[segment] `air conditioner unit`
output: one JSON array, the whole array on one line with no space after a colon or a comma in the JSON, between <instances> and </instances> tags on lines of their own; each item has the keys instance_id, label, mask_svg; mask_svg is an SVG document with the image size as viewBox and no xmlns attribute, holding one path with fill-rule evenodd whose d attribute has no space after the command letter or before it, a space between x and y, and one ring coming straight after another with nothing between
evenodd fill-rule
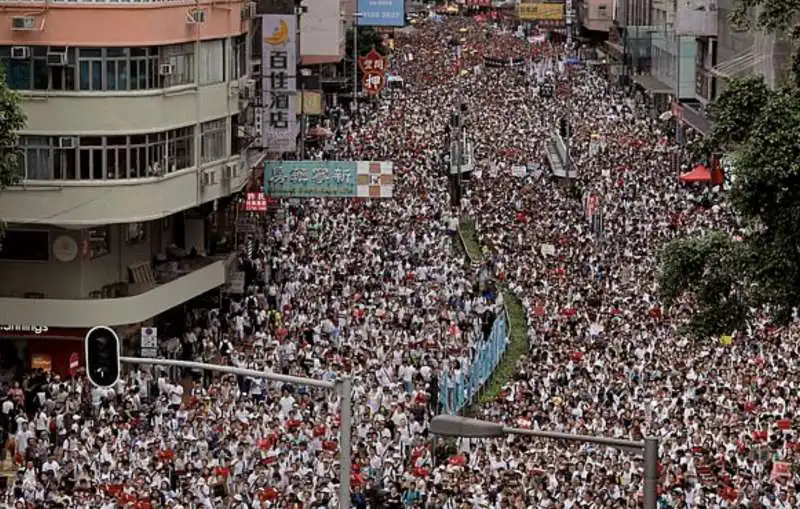
<instances>
[{"instance_id":1,"label":"air conditioner unit","mask_svg":"<svg viewBox=\"0 0 800 509\"><path fill-rule=\"evenodd\" d=\"M212 186L216 184L216 172L212 171L202 173L201 183L202 187Z\"/></svg>"},{"instance_id":2,"label":"air conditioner unit","mask_svg":"<svg viewBox=\"0 0 800 509\"><path fill-rule=\"evenodd\" d=\"M168 63L164 64L160 64L159 68L159 72L160 76L170 76L172 75L174 71L174 66L171 64Z\"/></svg>"},{"instance_id":3,"label":"air conditioner unit","mask_svg":"<svg viewBox=\"0 0 800 509\"><path fill-rule=\"evenodd\" d=\"M257 14L256 2L250 2L242 8L241 14L242 20L249 20L255 18Z\"/></svg>"},{"instance_id":4,"label":"air conditioner unit","mask_svg":"<svg viewBox=\"0 0 800 509\"><path fill-rule=\"evenodd\" d=\"M62 67L67 65L68 61L66 52L49 52L47 55L47 65L54 67Z\"/></svg>"},{"instance_id":5,"label":"air conditioner unit","mask_svg":"<svg viewBox=\"0 0 800 509\"><path fill-rule=\"evenodd\" d=\"M31 56L31 49L26 46L15 46L11 48L10 54L12 59L29 59Z\"/></svg>"},{"instance_id":6,"label":"air conditioner unit","mask_svg":"<svg viewBox=\"0 0 800 509\"><path fill-rule=\"evenodd\" d=\"M206 11L198 9L193 9L195 10L190 10L187 14L187 24L201 24L205 23L206 19Z\"/></svg>"},{"instance_id":7,"label":"air conditioner unit","mask_svg":"<svg viewBox=\"0 0 800 509\"><path fill-rule=\"evenodd\" d=\"M252 130L250 126L242 125L237 127L237 137L241 139L242 138L248 138L252 137Z\"/></svg>"},{"instance_id":8,"label":"air conditioner unit","mask_svg":"<svg viewBox=\"0 0 800 509\"><path fill-rule=\"evenodd\" d=\"M68 149L75 148L78 144L76 137L65 136L61 136L58 140L58 147L62 149Z\"/></svg>"},{"instance_id":9,"label":"air conditioner unit","mask_svg":"<svg viewBox=\"0 0 800 509\"><path fill-rule=\"evenodd\" d=\"M229 85L229 96L232 97L236 97L240 95L240 85L238 81L232 81Z\"/></svg>"},{"instance_id":10,"label":"air conditioner unit","mask_svg":"<svg viewBox=\"0 0 800 509\"><path fill-rule=\"evenodd\" d=\"M241 89L240 98L250 100L254 99L256 94L256 84L255 80L249 79L244 81L244 85Z\"/></svg>"},{"instance_id":11,"label":"air conditioner unit","mask_svg":"<svg viewBox=\"0 0 800 509\"><path fill-rule=\"evenodd\" d=\"M32 31L36 29L35 22L36 21L34 16L13 16L12 19L12 30L17 31Z\"/></svg>"}]
</instances>

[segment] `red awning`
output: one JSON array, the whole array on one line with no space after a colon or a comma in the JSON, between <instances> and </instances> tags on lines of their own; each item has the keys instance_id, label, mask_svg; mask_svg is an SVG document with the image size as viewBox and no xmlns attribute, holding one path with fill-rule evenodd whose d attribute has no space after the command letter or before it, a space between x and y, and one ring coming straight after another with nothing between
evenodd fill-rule
<instances>
[{"instance_id":1,"label":"red awning","mask_svg":"<svg viewBox=\"0 0 800 509\"><path fill-rule=\"evenodd\" d=\"M706 166L701 164L697 166L692 170L688 172L681 175L680 180L685 183L710 182L712 177L710 171Z\"/></svg>"}]
</instances>

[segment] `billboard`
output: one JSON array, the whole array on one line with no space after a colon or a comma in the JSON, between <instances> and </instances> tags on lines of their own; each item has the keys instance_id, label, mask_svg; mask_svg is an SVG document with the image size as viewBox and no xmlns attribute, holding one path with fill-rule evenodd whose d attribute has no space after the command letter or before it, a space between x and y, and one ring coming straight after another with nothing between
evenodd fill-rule
<instances>
[{"instance_id":1,"label":"billboard","mask_svg":"<svg viewBox=\"0 0 800 509\"><path fill-rule=\"evenodd\" d=\"M362 15L356 19L359 26L390 27L401 27L405 26L405 0L358 0L358 12Z\"/></svg>"},{"instance_id":2,"label":"billboard","mask_svg":"<svg viewBox=\"0 0 800 509\"><path fill-rule=\"evenodd\" d=\"M313 57L318 60L329 56L332 63L338 62L344 55L345 49L345 28L343 23L332 22L340 17L340 0L315 0L306 4L309 10L300 17L300 53L303 58Z\"/></svg>"},{"instance_id":3,"label":"billboard","mask_svg":"<svg viewBox=\"0 0 800 509\"><path fill-rule=\"evenodd\" d=\"M264 192L266 196L277 197L310 198L314 197L351 198L391 198L394 193L393 162L351 161L266 161L264 167Z\"/></svg>"},{"instance_id":4,"label":"billboard","mask_svg":"<svg viewBox=\"0 0 800 509\"><path fill-rule=\"evenodd\" d=\"M718 15L717 0L678 0L676 7L675 27L677 36L708 37L716 37L718 28Z\"/></svg>"},{"instance_id":5,"label":"billboard","mask_svg":"<svg viewBox=\"0 0 800 509\"><path fill-rule=\"evenodd\" d=\"M541 21L564 21L565 17L564 10L564 3L530 2L532 3L520 3L518 7L518 16L520 20Z\"/></svg>"},{"instance_id":6,"label":"billboard","mask_svg":"<svg viewBox=\"0 0 800 509\"><path fill-rule=\"evenodd\" d=\"M263 147L272 152L294 152L296 148L296 140L298 131L297 116L297 102L295 97L297 92L297 34L296 15L275 15L262 15L262 84L264 112L263 117Z\"/></svg>"}]
</instances>

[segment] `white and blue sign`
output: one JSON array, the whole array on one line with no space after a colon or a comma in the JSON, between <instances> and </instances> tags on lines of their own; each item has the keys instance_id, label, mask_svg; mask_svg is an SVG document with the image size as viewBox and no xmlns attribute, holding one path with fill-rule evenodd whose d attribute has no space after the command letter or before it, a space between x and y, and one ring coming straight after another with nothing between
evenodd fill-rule
<instances>
[{"instance_id":1,"label":"white and blue sign","mask_svg":"<svg viewBox=\"0 0 800 509\"><path fill-rule=\"evenodd\" d=\"M405 26L405 0L358 0L358 11L361 15L358 19L358 26L391 27L401 27Z\"/></svg>"}]
</instances>

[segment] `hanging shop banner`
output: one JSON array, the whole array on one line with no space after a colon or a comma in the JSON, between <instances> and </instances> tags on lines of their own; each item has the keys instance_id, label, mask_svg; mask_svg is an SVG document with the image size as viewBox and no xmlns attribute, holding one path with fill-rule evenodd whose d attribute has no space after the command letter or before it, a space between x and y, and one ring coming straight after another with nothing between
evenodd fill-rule
<instances>
[{"instance_id":1,"label":"hanging shop banner","mask_svg":"<svg viewBox=\"0 0 800 509\"><path fill-rule=\"evenodd\" d=\"M245 197L244 206L244 210L250 212L266 212L267 208L267 197L260 192L248 192Z\"/></svg>"},{"instance_id":2,"label":"hanging shop banner","mask_svg":"<svg viewBox=\"0 0 800 509\"><path fill-rule=\"evenodd\" d=\"M522 67L525 63L525 58L511 58L505 59L489 57L484 57L484 65L489 68Z\"/></svg>"},{"instance_id":3,"label":"hanging shop banner","mask_svg":"<svg viewBox=\"0 0 800 509\"><path fill-rule=\"evenodd\" d=\"M358 65L362 72L362 88L365 94L374 96L379 94L384 88L386 84L386 75L389 63L387 58L373 48L367 55L358 58Z\"/></svg>"},{"instance_id":4,"label":"hanging shop banner","mask_svg":"<svg viewBox=\"0 0 800 509\"><path fill-rule=\"evenodd\" d=\"M296 79L297 69L296 39L297 35L296 15L275 15L261 15L263 28L262 63L262 84L264 112L263 119L263 147L270 152L295 152L298 129L297 118L297 83Z\"/></svg>"},{"instance_id":5,"label":"hanging shop banner","mask_svg":"<svg viewBox=\"0 0 800 509\"><path fill-rule=\"evenodd\" d=\"M315 197L366 198L392 198L394 182L392 162L346 161L266 161L264 168L264 192L267 196L278 197L311 198Z\"/></svg>"},{"instance_id":6,"label":"hanging shop banner","mask_svg":"<svg viewBox=\"0 0 800 509\"><path fill-rule=\"evenodd\" d=\"M563 2L559 3L537 2L526 2L518 4L518 16L520 20L539 21L564 21L565 17L565 5Z\"/></svg>"},{"instance_id":7,"label":"hanging shop banner","mask_svg":"<svg viewBox=\"0 0 800 509\"><path fill-rule=\"evenodd\" d=\"M401 27L405 26L405 0L358 0L358 11L361 15L357 19L357 25L362 26L385 27Z\"/></svg>"}]
</instances>

